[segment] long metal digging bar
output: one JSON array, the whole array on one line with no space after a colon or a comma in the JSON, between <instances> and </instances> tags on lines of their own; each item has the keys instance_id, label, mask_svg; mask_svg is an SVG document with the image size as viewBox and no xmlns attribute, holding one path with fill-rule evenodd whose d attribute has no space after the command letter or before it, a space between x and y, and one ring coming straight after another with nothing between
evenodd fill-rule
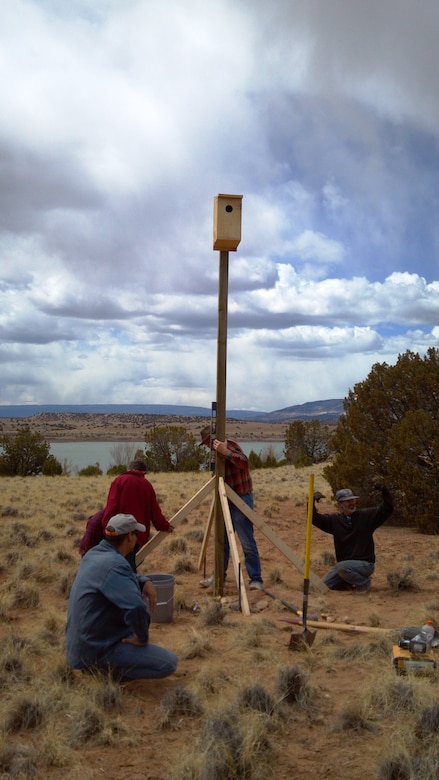
<instances>
[{"instance_id":1,"label":"long metal digging bar","mask_svg":"<svg viewBox=\"0 0 439 780\"><path fill-rule=\"evenodd\" d=\"M302 611L300 610L292 604L264 588L261 590L272 599L280 601L284 606L295 614L300 617L302 616ZM318 615L314 614L307 616L311 619L318 620Z\"/></svg>"},{"instance_id":2,"label":"long metal digging bar","mask_svg":"<svg viewBox=\"0 0 439 780\"><path fill-rule=\"evenodd\" d=\"M308 503L306 538L304 570L303 603L302 613L303 633L292 632L290 638L289 649L294 650L306 649L304 647L311 647L315 639L316 631L312 631L307 628L307 615L309 586L310 554L312 525L313 503L314 481L314 475L310 474L309 484Z\"/></svg>"}]
</instances>

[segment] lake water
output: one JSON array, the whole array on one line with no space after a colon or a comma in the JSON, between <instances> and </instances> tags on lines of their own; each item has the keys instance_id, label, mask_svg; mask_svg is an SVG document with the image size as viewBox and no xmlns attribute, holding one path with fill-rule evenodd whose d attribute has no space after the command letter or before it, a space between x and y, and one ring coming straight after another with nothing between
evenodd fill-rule
<instances>
[{"instance_id":1,"label":"lake water","mask_svg":"<svg viewBox=\"0 0 439 780\"><path fill-rule=\"evenodd\" d=\"M142 442L130 442L126 443L112 442L58 442L50 444L50 451L62 464L67 463L68 470L73 474L86 467L98 463L104 474L115 461L112 452L124 446L132 446L132 457L138 449L144 450L145 442ZM284 442L255 441L239 443L246 455L252 450L258 454L264 453L268 447L272 447L274 452L278 459L283 458Z\"/></svg>"}]
</instances>

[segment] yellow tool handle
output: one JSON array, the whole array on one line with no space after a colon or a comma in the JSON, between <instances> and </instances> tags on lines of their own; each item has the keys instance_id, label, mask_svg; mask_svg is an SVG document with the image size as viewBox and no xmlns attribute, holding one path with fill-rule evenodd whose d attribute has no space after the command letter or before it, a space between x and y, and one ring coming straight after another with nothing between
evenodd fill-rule
<instances>
[{"instance_id":1,"label":"yellow tool handle","mask_svg":"<svg viewBox=\"0 0 439 780\"><path fill-rule=\"evenodd\" d=\"M304 571L304 578L309 580L310 562L310 552L311 546L312 526L313 508L314 488L314 474L310 474L309 483L308 506L306 536L305 556Z\"/></svg>"}]
</instances>

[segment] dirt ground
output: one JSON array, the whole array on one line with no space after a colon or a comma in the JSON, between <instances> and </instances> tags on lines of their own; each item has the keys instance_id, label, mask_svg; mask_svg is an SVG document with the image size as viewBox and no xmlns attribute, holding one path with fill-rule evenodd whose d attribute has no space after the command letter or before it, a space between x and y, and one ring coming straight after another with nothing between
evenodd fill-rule
<instances>
[{"instance_id":1,"label":"dirt ground","mask_svg":"<svg viewBox=\"0 0 439 780\"><path fill-rule=\"evenodd\" d=\"M180 659L176 675L163 680L134 682L123 686L121 711L117 714L118 727L128 730L131 740L120 737L114 745L94 736L72 751L67 765L49 764L32 776L55 780L99 778L110 780L218 780L235 777L250 780L282 780L314 778L365 780L396 777L380 770L387 756L420 749L415 737L416 713L391 706L394 685L417 686L422 693L426 680L397 677L391 658L393 638L404 626L422 624L428 616L439 626L439 540L387 525L375 532L377 563L371 591L365 595L332 592L310 587L309 612L318 615L319 625L313 646L303 653L288 649L291 632L303 630L285 621L296 616L279 601L261 592L246 590L252 614L246 616L237 610L238 592L231 565L223 596L220 621L212 623L207 620L218 601L198 583L204 574L197 567L211 499L191 511L185 521L140 565L140 572L159 573L175 572L174 609L172 623L152 623L150 641L173 649ZM105 476L91 479L76 477L3 479L1 501L0 585L3 600L29 576L34 583L44 562L52 568L52 578L41 574L39 607L4 606L0 612L2 635L43 636L43 628L56 616L59 644L37 659L37 675L45 691L53 666L64 660L63 640L66 600L58 585L77 571L77 545L87 517L104 501L111 480ZM252 758L248 773L222 774L199 769L207 744L204 730L211 719L227 712L235 720L237 734L246 729L244 737L250 739L249 725L244 726L236 704L256 685L279 703L279 675L297 669L306 681L307 698L286 706L281 717L254 712L259 730L250 747ZM271 531L302 559L305 545L306 505L310 469L282 468L253 472L257 514ZM302 609L303 575L261 530L256 529L266 589L295 607ZM160 502L168 518L185 505L206 481L206 475L156 475L152 478ZM326 572L332 549L332 539L314 528L311 549L311 569L319 578ZM198 715L183 709L166 718L165 699L183 690L195 698L202 710ZM37 730L7 737L9 745L15 740L37 749L39 742L46 744L47 732ZM326 496L319 505L322 512L333 510L330 492L319 467L315 469L315 488ZM329 629L331 622L367 627L374 630L363 633ZM429 698L438 701L438 680L436 672L427 679ZM57 728L67 728L73 716L60 705ZM39 540L28 548L17 544L17 531ZM207 549L206 574L212 570L213 548L211 539ZM392 589L388 575L396 575L404 587ZM79 684L92 695L93 683L82 678ZM51 540L41 538L41 528L51 532ZM15 694L7 689L3 702Z\"/></svg>"},{"instance_id":2,"label":"dirt ground","mask_svg":"<svg viewBox=\"0 0 439 780\"><path fill-rule=\"evenodd\" d=\"M247 591L252 615L245 617L231 609L237 598L236 584L232 582L225 587L225 618L222 626L209 629L210 647L207 657L181 661L175 677L158 683L129 684L127 692L134 712L137 704L145 708L148 749L146 771L143 757L130 754L125 756L135 777L151 780L174 780L175 758L183 755L202 726L197 717L191 729L184 717L169 733L156 737L162 695L177 684L197 688L197 679L206 663L223 673L227 682L224 689L209 699L213 709L218 706L217 697L232 704L242 686L260 683L270 692L274 691L279 670L296 667L305 673L314 692L309 707L291 712L291 719L280 731L267 734L274 752L271 778L275 780L305 779L309 777L358 780L375 780L379 775L379 767L399 740L398 725L392 717L379 718L379 712L369 711L371 730L337 727L338 720L365 697L364 712L368 711L367 699L375 688L396 675L391 660L392 635L386 631L422 623L426 617L439 618L437 594L437 540L420 536L410 530L383 527L376 533L377 565L371 591L367 594L327 592L323 595L311 585L309 608L327 626L332 622L379 627L386 630L381 633L348 633L321 628L317 631L312 649L304 653L290 651L289 644L291 632L304 630L283 621L295 615L279 602L258 592ZM175 649L183 646L191 632L206 632L199 626L200 616L192 612L191 605L202 604L208 595L200 588L198 572L176 577L176 599L187 607L176 612L172 624L152 626L152 641ZM302 608L303 577L258 530L256 534L261 555L266 589L293 605ZM299 554L304 545L305 506L293 507L286 501L268 522L271 528ZM331 544L324 534L314 530L312 546L312 571L321 577L326 570L320 559L331 551ZM403 576L409 570L413 571L420 588L418 592L390 592L386 575L396 571ZM96 759L107 778L119 778L123 761L115 771L113 760L101 754ZM158 557L153 563L161 569L166 566L166 559ZM321 504L321 511L332 511L333 504L326 502ZM270 574L280 573L280 582L270 583ZM438 682L436 675L432 681L437 698Z\"/></svg>"}]
</instances>

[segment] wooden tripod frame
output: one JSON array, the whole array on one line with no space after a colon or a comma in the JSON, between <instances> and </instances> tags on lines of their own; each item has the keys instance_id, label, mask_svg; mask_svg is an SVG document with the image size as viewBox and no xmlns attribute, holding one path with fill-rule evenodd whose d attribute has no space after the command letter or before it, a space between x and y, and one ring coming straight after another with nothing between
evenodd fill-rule
<instances>
[{"instance_id":1,"label":"wooden tripod frame","mask_svg":"<svg viewBox=\"0 0 439 780\"><path fill-rule=\"evenodd\" d=\"M231 487L225 484L224 479L220 476L218 483L219 499L223 515L225 528L228 537L235 578L240 596L241 610L244 615L251 615L244 581L242 573L242 568L231 517L229 505L229 499L298 570L303 576L305 569L305 563L294 552L259 516L254 510L250 508ZM214 476L171 518L170 522L174 527L178 527L192 510L205 500L208 495L214 491L216 481ZM205 559L210 535L214 519L215 497L213 495L198 561L198 568L201 572ZM139 566L152 551L169 535L165 532L159 531L136 553L136 565ZM309 570L309 581L322 593L327 592L327 585L316 575Z\"/></svg>"}]
</instances>

